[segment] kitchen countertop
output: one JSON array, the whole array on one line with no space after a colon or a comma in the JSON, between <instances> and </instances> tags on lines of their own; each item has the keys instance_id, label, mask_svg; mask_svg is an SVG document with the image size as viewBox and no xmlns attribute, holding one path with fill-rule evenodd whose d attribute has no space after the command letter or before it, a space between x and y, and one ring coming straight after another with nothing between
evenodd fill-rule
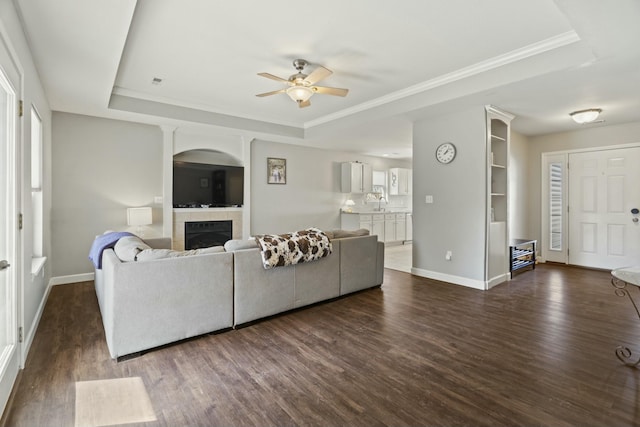
<instances>
[{"instance_id":1,"label":"kitchen countertop","mask_svg":"<svg viewBox=\"0 0 640 427\"><path fill-rule=\"evenodd\" d=\"M395 213L412 213L412 211L407 209L399 208L391 208L380 211L357 211L355 210L351 212L348 212L342 211L342 213L349 214L381 214L390 213L388 214Z\"/></svg>"}]
</instances>

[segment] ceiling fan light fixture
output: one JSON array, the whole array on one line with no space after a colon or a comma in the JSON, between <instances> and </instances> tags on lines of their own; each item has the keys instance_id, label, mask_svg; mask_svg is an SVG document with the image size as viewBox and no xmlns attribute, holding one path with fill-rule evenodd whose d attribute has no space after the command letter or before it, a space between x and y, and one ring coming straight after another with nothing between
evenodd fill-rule
<instances>
[{"instance_id":1,"label":"ceiling fan light fixture","mask_svg":"<svg viewBox=\"0 0 640 427\"><path fill-rule=\"evenodd\" d=\"M296 102L305 102L309 100L314 93L313 88L306 86L301 86L295 85L287 88L286 92L289 97Z\"/></svg>"},{"instance_id":2,"label":"ceiling fan light fixture","mask_svg":"<svg viewBox=\"0 0 640 427\"><path fill-rule=\"evenodd\" d=\"M575 122L579 124L583 124L590 123L596 120L599 116L602 111L601 109L588 109L582 110L571 112L570 115Z\"/></svg>"}]
</instances>

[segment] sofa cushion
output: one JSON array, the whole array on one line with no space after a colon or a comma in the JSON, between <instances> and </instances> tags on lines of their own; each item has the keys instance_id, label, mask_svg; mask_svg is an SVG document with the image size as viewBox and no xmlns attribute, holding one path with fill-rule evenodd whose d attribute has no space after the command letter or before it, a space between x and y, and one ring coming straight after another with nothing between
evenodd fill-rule
<instances>
[{"instance_id":1,"label":"sofa cushion","mask_svg":"<svg viewBox=\"0 0 640 427\"><path fill-rule=\"evenodd\" d=\"M136 260L139 261L147 261L159 259L180 257L214 253L220 253L225 251L222 246L212 246L214 247L203 248L183 251L179 251L168 249L154 249L150 248L142 251L138 254Z\"/></svg>"},{"instance_id":2,"label":"sofa cushion","mask_svg":"<svg viewBox=\"0 0 640 427\"><path fill-rule=\"evenodd\" d=\"M114 251L116 255L121 261L126 262L131 262L136 260L136 256L142 251L146 249L150 249L150 246L143 242L139 237L135 236L128 236L124 237L121 237L116 243L114 247Z\"/></svg>"},{"instance_id":3,"label":"sofa cushion","mask_svg":"<svg viewBox=\"0 0 640 427\"><path fill-rule=\"evenodd\" d=\"M370 232L368 229L348 230L337 229L326 233L329 237L334 239L352 237L366 236L370 234Z\"/></svg>"},{"instance_id":4,"label":"sofa cushion","mask_svg":"<svg viewBox=\"0 0 640 427\"><path fill-rule=\"evenodd\" d=\"M258 244L255 239L247 240L233 239L235 240L229 240L225 242L224 247L225 251L230 252L240 250L258 248Z\"/></svg>"}]
</instances>

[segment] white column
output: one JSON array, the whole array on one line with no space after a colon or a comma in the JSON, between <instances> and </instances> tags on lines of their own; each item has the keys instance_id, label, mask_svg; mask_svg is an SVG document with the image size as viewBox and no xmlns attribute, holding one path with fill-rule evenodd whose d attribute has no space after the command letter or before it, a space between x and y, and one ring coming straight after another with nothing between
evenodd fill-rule
<instances>
[{"instance_id":1,"label":"white column","mask_svg":"<svg viewBox=\"0 0 640 427\"><path fill-rule=\"evenodd\" d=\"M249 238L251 230L251 144L255 138L249 138L245 136L242 138L243 152L244 180L243 211L243 216L242 220L243 230L242 234L244 239Z\"/></svg>"},{"instance_id":2,"label":"white column","mask_svg":"<svg viewBox=\"0 0 640 427\"><path fill-rule=\"evenodd\" d=\"M163 214L163 237L173 237L173 166L174 144L174 135L177 128L173 126L160 126L163 133Z\"/></svg>"}]
</instances>

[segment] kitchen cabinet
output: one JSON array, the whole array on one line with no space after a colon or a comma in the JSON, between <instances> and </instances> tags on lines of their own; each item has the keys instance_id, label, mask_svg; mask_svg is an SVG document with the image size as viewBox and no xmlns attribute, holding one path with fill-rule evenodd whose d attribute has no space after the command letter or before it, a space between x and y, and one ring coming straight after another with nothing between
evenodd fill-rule
<instances>
[{"instance_id":1,"label":"kitchen cabinet","mask_svg":"<svg viewBox=\"0 0 640 427\"><path fill-rule=\"evenodd\" d=\"M372 224L371 235L377 235L379 241L385 241L385 223L383 214L372 214Z\"/></svg>"},{"instance_id":2,"label":"kitchen cabinet","mask_svg":"<svg viewBox=\"0 0 640 427\"><path fill-rule=\"evenodd\" d=\"M412 170L404 168L391 168L389 171L389 195L410 195L412 187L411 183L412 177Z\"/></svg>"},{"instance_id":3,"label":"kitchen cabinet","mask_svg":"<svg viewBox=\"0 0 640 427\"><path fill-rule=\"evenodd\" d=\"M358 219L358 229L367 229L371 234L372 228L372 216L370 215L364 215L360 214Z\"/></svg>"},{"instance_id":4,"label":"kitchen cabinet","mask_svg":"<svg viewBox=\"0 0 640 427\"><path fill-rule=\"evenodd\" d=\"M403 242L408 239L406 239L406 213L386 213L385 216L385 227L384 242Z\"/></svg>"},{"instance_id":5,"label":"kitchen cabinet","mask_svg":"<svg viewBox=\"0 0 640 427\"><path fill-rule=\"evenodd\" d=\"M372 229L372 225L371 216L369 215L360 215L360 217L358 229L367 229L371 234Z\"/></svg>"},{"instance_id":6,"label":"kitchen cabinet","mask_svg":"<svg viewBox=\"0 0 640 427\"><path fill-rule=\"evenodd\" d=\"M344 193L368 193L373 191L373 172L371 167L369 164L357 162L345 162L341 164L341 191Z\"/></svg>"},{"instance_id":7,"label":"kitchen cabinet","mask_svg":"<svg viewBox=\"0 0 640 427\"><path fill-rule=\"evenodd\" d=\"M341 215L341 228L345 230L350 230L365 229L369 230L371 234L373 229L372 220L372 215L370 214L346 213L344 211Z\"/></svg>"},{"instance_id":8,"label":"kitchen cabinet","mask_svg":"<svg viewBox=\"0 0 640 427\"><path fill-rule=\"evenodd\" d=\"M395 229L395 240L403 242L407 240L406 233L406 226L407 224L406 219L407 215L403 213L399 214L397 212L396 216Z\"/></svg>"},{"instance_id":9,"label":"kitchen cabinet","mask_svg":"<svg viewBox=\"0 0 640 427\"><path fill-rule=\"evenodd\" d=\"M384 240L386 242L396 241L396 228L395 213L390 214L384 214L384 225L385 227Z\"/></svg>"},{"instance_id":10,"label":"kitchen cabinet","mask_svg":"<svg viewBox=\"0 0 640 427\"><path fill-rule=\"evenodd\" d=\"M347 230L365 229L369 230L371 235L377 235L379 241L386 242L404 242L407 238L407 213L343 213L341 215L341 228Z\"/></svg>"}]
</instances>

